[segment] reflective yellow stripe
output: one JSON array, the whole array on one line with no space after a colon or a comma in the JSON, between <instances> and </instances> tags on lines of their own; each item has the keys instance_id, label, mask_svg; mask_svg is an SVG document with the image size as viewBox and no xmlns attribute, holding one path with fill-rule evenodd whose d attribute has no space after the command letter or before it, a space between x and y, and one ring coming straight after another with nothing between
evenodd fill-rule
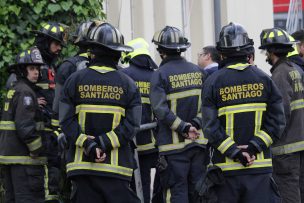
<instances>
[{"instance_id":1,"label":"reflective yellow stripe","mask_svg":"<svg viewBox=\"0 0 304 203\"><path fill-rule=\"evenodd\" d=\"M43 26L47 31L50 27L50 24L47 24Z\"/></svg>"},{"instance_id":2,"label":"reflective yellow stripe","mask_svg":"<svg viewBox=\"0 0 304 203\"><path fill-rule=\"evenodd\" d=\"M50 128L44 128L44 131L48 132L52 132L54 130Z\"/></svg>"},{"instance_id":3,"label":"reflective yellow stripe","mask_svg":"<svg viewBox=\"0 0 304 203\"><path fill-rule=\"evenodd\" d=\"M234 136L234 114L228 113L230 114L226 114L226 132L228 136L230 136L233 140Z\"/></svg>"},{"instance_id":4,"label":"reflective yellow stripe","mask_svg":"<svg viewBox=\"0 0 304 203\"><path fill-rule=\"evenodd\" d=\"M49 84L47 83L36 83L36 86L41 87L43 89L49 89Z\"/></svg>"},{"instance_id":5,"label":"reflective yellow stripe","mask_svg":"<svg viewBox=\"0 0 304 203\"><path fill-rule=\"evenodd\" d=\"M268 148L273 142L272 138L264 131L260 129L262 124L262 119L263 111L256 111L255 116L255 136L256 136L263 140L264 144L265 143Z\"/></svg>"},{"instance_id":6,"label":"reflective yellow stripe","mask_svg":"<svg viewBox=\"0 0 304 203\"><path fill-rule=\"evenodd\" d=\"M51 32L56 33L57 33L57 27L52 27Z\"/></svg>"},{"instance_id":7,"label":"reflective yellow stripe","mask_svg":"<svg viewBox=\"0 0 304 203\"><path fill-rule=\"evenodd\" d=\"M85 140L87 140L87 135L83 134L80 134L77 139L75 144L77 145L75 146L83 147L83 142L84 144Z\"/></svg>"},{"instance_id":8,"label":"reflective yellow stripe","mask_svg":"<svg viewBox=\"0 0 304 203\"><path fill-rule=\"evenodd\" d=\"M137 150L138 152L142 151L146 151L151 149L155 149L155 143L153 143L155 142L143 145L139 145L137 146Z\"/></svg>"},{"instance_id":9,"label":"reflective yellow stripe","mask_svg":"<svg viewBox=\"0 0 304 203\"><path fill-rule=\"evenodd\" d=\"M304 99L298 99L300 100L295 100L291 102L290 107L291 107L291 111L298 109L300 109L304 108Z\"/></svg>"},{"instance_id":10,"label":"reflective yellow stripe","mask_svg":"<svg viewBox=\"0 0 304 203\"><path fill-rule=\"evenodd\" d=\"M178 117L177 116L175 120L170 127L172 130L176 130L181 123L183 121Z\"/></svg>"},{"instance_id":11,"label":"reflective yellow stripe","mask_svg":"<svg viewBox=\"0 0 304 203\"><path fill-rule=\"evenodd\" d=\"M118 165L118 149L116 148L114 149L112 149L111 152L111 165L119 166Z\"/></svg>"},{"instance_id":12,"label":"reflective yellow stripe","mask_svg":"<svg viewBox=\"0 0 304 203\"><path fill-rule=\"evenodd\" d=\"M16 130L15 126L15 122L11 121L0 121L0 130Z\"/></svg>"},{"instance_id":13,"label":"reflective yellow stripe","mask_svg":"<svg viewBox=\"0 0 304 203\"><path fill-rule=\"evenodd\" d=\"M295 152L302 151L304 150L304 141L300 141L298 142L297 142L285 145L274 147L271 149L273 154L274 155L278 155L287 154Z\"/></svg>"},{"instance_id":14,"label":"reflective yellow stripe","mask_svg":"<svg viewBox=\"0 0 304 203\"><path fill-rule=\"evenodd\" d=\"M229 147L235 143L232 139L233 138L229 137L225 139L220 145L217 149L223 154L226 152Z\"/></svg>"},{"instance_id":15,"label":"reflective yellow stripe","mask_svg":"<svg viewBox=\"0 0 304 203\"><path fill-rule=\"evenodd\" d=\"M141 97L141 100L142 104L150 104L150 99L147 97Z\"/></svg>"},{"instance_id":16,"label":"reflective yellow stripe","mask_svg":"<svg viewBox=\"0 0 304 203\"><path fill-rule=\"evenodd\" d=\"M265 111L266 109L266 103L249 103L247 104L234 105L220 108L219 107L218 114L220 116L221 116L228 113L241 113L253 111Z\"/></svg>"},{"instance_id":17,"label":"reflective yellow stripe","mask_svg":"<svg viewBox=\"0 0 304 203\"><path fill-rule=\"evenodd\" d=\"M42 141L41 137L36 138L34 141L33 141L30 143L28 143L26 144L30 151L34 151L38 149L42 146Z\"/></svg>"},{"instance_id":18,"label":"reflective yellow stripe","mask_svg":"<svg viewBox=\"0 0 304 203\"><path fill-rule=\"evenodd\" d=\"M227 66L227 68L239 70L243 70L247 67L251 65L248 63L240 63L236 64Z\"/></svg>"},{"instance_id":19,"label":"reflective yellow stripe","mask_svg":"<svg viewBox=\"0 0 304 203\"><path fill-rule=\"evenodd\" d=\"M102 163L81 162L80 162L78 163L68 163L67 166L67 172L73 171L76 170L89 170L105 172L113 173L122 175L130 177L132 176L133 170L130 168L114 165Z\"/></svg>"},{"instance_id":20,"label":"reflective yellow stripe","mask_svg":"<svg viewBox=\"0 0 304 203\"><path fill-rule=\"evenodd\" d=\"M264 159L262 160L255 160L253 164L251 166L245 167L240 163L238 162L232 162L226 163L214 164L217 166L221 168L223 172L224 171L239 170L243 170L255 168L272 167L272 160L270 159Z\"/></svg>"},{"instance_id":21,"label":"reflective yellow stripe","mask_svg":"<svg viewBox=\"0 0 304 203\"><path fill-rule=\"evenodd\" d=\"M15 92L15 90L9 90L7 93L7 98L10 99L12 98Z\"/></svg>"},{"instance_id":22,"label":"reflective yellow stripe","mask_svg":"<svg viewBox=\"0 0 304 203\"><path fill-rule=\"evenodd\" d=\"M106 133L107 137L110 139L112 147L114 148L118 148L120 147L120 143L118 138L114 131L109 131L111 132Z\"/></svg>"},{"instance_id":23,"label":"reflective yellow stripe","mask_svg":"<svg viewBox=\"0 0 304 203\"><path fill-rule=\"evenodd\" d=\"M87 105L84 104L76 106L76 113L79 113L80 111L84 112L99 113L118 113L122 115L123 116L125 116L125 109L121 107L116 106L98 105Z\"/></svg>"},{"instance_id":24,"label":"reflective yellow stripe","mask_svg":"<svg viewBox=\"0 0 304 203\"><path fill-rule=\"evenodd\" d=\"M169 187L166 191L166 201L165 199L166 203L171 203L171 192Z\"/></svg>"},{"instance_id":25,"label":"reflective yellow stripe","mask_svg":"<svg viewBox=\"0 0 304 203\"><path fill-rule=\"evenodd\" d=\"M192 96L199 96L200 98L201 92L203 90L199 89L191 89L193 90L189 90L181 92L169 94L168 93L167 98L168 100L172 100L184 98Z\"/></svg>"},{"instance_id":26,"label":"reflective yellow stripe","mask_svg":"<svg viewBox=\"0 0 304 203\"><path fill-rule=\"evenodd\" d=\"M5 164L3 165L10 164L15 164L32 165L43 165L47 163L47 158L45 157L38 157L34 159L29 156L0 156L0 164Z\"/></svg>"},{"instance_id":27,"label":"reflective yellow stripe","mask_svg":"<svg viewBox=\"0 0 304 203\"><path fill-rule=\"evenodd\" d=\"M101 66L89 66L89 68L97 71L100 73L105 73L113 71L115 71L117 70L111 67Z\"/></svg>"},{"instance_id":28,"label":"reflective yellow stripe","mask_svg":"<svg viewBox=\"0 0 304 203\"><path fill-rule=\"evenodd\" d=\"M48 169L46 165L44 165L44 169L45 173L44 178L44 186L45 196L45 200L49 201L52 200L57 200L59 199L59 195L50 195L49 192L49 182Z\"/></svg>"},{"instance_id":29,"label":"reflective yellow stripe","mask_svg":"<svg viewBox=\"0 0 304 203\"><path fill-rule=\"evenodd\" d=\"M59 127L59 120L53 119L51 119L51 125L57 127Z\"/></svg>"},{"instance_id":30,"label":"reflective yellow stripe","mask_svg":"<svg viewBox=\"0 0 304 203\"><path fill-rule=\"evenodd\" d=\"M89 58L89 54L87 53L82 53L78 55L84 57Z\"/></svg>"},{"instance_id":31,"label":"reflective yellow stripe","mask_svg":"<svg viewBox=\"0 0 304 203\"><path fill-rule=\"evenodd\" d=\"M207 144L208 142L208 140L204 138L200 139L198 139L194 141L188 140L190 139L186 139L185 142L181 142L176 144L171 144L158 146L160 152L170 151L172 150L181 149L185 147L189 144L194 143L203 144Z\"/></svg>"}]
</instances>

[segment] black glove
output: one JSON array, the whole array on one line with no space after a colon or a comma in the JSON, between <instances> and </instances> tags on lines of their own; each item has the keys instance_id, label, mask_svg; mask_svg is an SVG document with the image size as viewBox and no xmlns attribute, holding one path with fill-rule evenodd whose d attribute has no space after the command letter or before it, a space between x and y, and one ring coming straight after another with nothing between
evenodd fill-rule
<instances>
[{"instance_id":1,"label":"black glove","mask_svg":"<svg viewBox=\"0 0 304 203\"><path fill-rule=\"evenodd\" d=\"M245 168L249 162L248 162L246 157L242 155L243 150L240 150L235 156L234 158L238 160Z\"/></svg>"},{"instance_id":2,"label":"black glove","mask_svg":"<svg viewBox=\"0 0 304 203\"><path fill-rule=\"evenodd\" d=\"M85 150L84 150L86 155L89 159L91 162L95 162L96 157L97 159L96 154L96 148L98 148L98 144L94 141L90 139L88 139L84 142L84 146L83 144Z\"/></svg>"},{"instance_id":3,"label":"black glove","mask_svg":"<svg viewBox=\"0 0 304 203\"><path fill-rule=\"evenodd\" d=\"M191 122L190 120L191 125L197 129L197 130L201 128L200 127L196 122L192 120Z\"/></svg>"},{"instance_id":4,"label":"black glove","mask_svg":"<svg viewBox=\"0 0 304 203\"><path fill-rule=\"evenodd\" d=\"M258 149L251 143L249 143L247 149L244 149L244 151L246 151L250 156L251 158L254 154L255 157L257 153L259 153Z\"/></svg>"},{"instance_id":5,"label":"black glove","mask_svg":"<svg viewBox=\"0 0 304 203\"><path fill-rule=\"evenodd\" d=\"M191 126L190 124L187 124L183 130L182 132L184 133L182 135L186 138L190 137L189 136L188 134Z\"/></svg>"}]
</instances>

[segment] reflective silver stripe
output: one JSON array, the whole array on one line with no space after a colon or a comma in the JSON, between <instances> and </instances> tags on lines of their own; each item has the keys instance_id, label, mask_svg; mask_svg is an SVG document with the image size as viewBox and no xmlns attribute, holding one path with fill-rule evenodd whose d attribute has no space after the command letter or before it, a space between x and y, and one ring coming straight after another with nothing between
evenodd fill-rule
<instances>
[{"instance_id":1,"label":"reflective silver stripe","mask_svg":"<svg viewBox=\"0 0 304 203\"><path fill-rule=\"evenodd\" d=\"M148 144L142 145L138 145L137 147L137 151L144 151L152 149L155 149L155 143L150 143Z\"/></svg>"},{"instance_id":2,"label":"reflective silver stripe","mask_svg":"<svg viewBox=\"0 0 304 203\"><path fill-rule=\"evenodd\" d=\"M11 121L0 121L0 130L16 130L15 126L15 122Z\"/></svg>"},{"instance_id":3,"label":"reflective silver stripe","mask_svg":"<svg viewBox=\"0 0 304 203\"><path fill-rule=\"evenodd\" d=\"M298 109L300 109L304 108L304 99L298 99L300 100L295 100L290 103L291 109L291 111Z\"/></svg>"},{"instance_id":4,"label":"reflective silver stripe","mask_svg":"<svg viewBox=\"0 0 304 203\"><path fill-rule=\"evenodd\" d=\"M54 131L50 128L44 128L44 131L50 132Z\"/></svg>"},{"instance_id":5,"label":"reflective silver stripe","mask_svg":"<svg viewBox=\"0 0 304 203\"><path fill-rule=\"evenodd\" d=\"M186 142L182 142L175 144L171 144L158 146L160 152L170 151L172 150L181 149L185 147L189 144L194 143L203 144L207 144L208 142L208 140L206 139L201 139L193 141L187 139L187 140L184 141Z\"/></svg>"},{"instance_id":6,"label":"reflective silver stripe","mask_svg":"<svg viewBox=\"0 0 304 203\"><path fill-rule=\"evenodd\" d=\"M229 137L225 139L220 145L217 149L223 154L226 152L229 147L235 143L232 139L233 138Z\"/></svg>"},{"instance_id":7,"label":"reflective silver stripe","mask_svg":"<svg viewBox=\"0 0 304 203\"><path fill-rule=\"evenodd\" d=\"M274 147L271 149L273 154L274 155L278 155L287 154L295 152L302 151L304 150L304 141L300 141L298 142L297 142L281 146Z\"/></svg>"},{"instance_id":8,"label":"reflective silver stripe","mask_svg":"<svg viewBox=\"0 0 304 203\"><path fill-rule=\"evenodd\" d=\"M110 139L112 147L114 148L118 148L120 147L120 143L118 137L115 133L114 131L109 131L111 132L106 133L107 137Z\"/></svg>"},{"instance_id":9,"label":"reflective silver stripe","mask_svg":"<svg viewBox=\"0 0 304 203\"><path fill-rule=\"evenodd\" d=\"M87 138L87 135L83 134L80 134L77 139L76 141L76 145L80 147L83 147L83 144Z\"/></svg>"},{"instance_id":10,"label":"reflective silver stripe","mask_svg":"<svg viewBox=\"0 0 304 203\"><path fill-rule=\"evenodd\" d=\"M89 170L105 172L114 173L130 177L132 176L133 170L130 168L120 166L116 166L108 164L102 163L81 162L80 162L78 163L68 163L67 166L67 172L73 171L76 170Z\"/></svg>"},{"instance_id":11,"label":"reflective silver stripe","mask_svg":"<svg viewBox=\"0 0 304 203\"><path fill-rule=\"evenodd\" d=\"M240 113L254 111L265 111L267 106L266 103L250 103L246 104L236 105L231 106L223 107L218 110L218 115L221 116L225 114L232 113Z\"/></svg>"},{"instance_id":12,"label":"reflective silver stripe","mask_svg":"<svg viewBox=\"0 0 304 203\"><path fill-rule=\"evenodd\" d=\"M234 136L234 114L228 113L230 114L226 114L226 132L228 136L230 136L233 140Z\"/></svg>"},{"instance_id":13,"label":"reflective silver stripe","mask_svg":"<svg viewBox=\"0 0 304 203\"><path fill-rule=\"evenodd\" d=\"M30 143L28 143L26 144L30 151L34 151L38 149L42 146L42 141L41 137L39 137L37 138Z\"/></svg>"},{"instance_id":14,"label":"reflective silver stripe","mask_svg":"<svg viewBox=\"0 0 304 203\"><path fill-rule=\"evenodd\" d=\"M141 100L142 104L150 104L150 98L146 97L141 97Z\"/></svg>"},{"instance_id":15,"label":"reflective silver stripe","mask_svg":"<svg viewBox=\"0 0 304 203\"><path fill-rule=\"evenodd\" d=\"M107 73L108 72L115 71L117 70L111 67L101 66L89 66L89 68L95 70L100 73Z\"/></svg>"},{"instance_id":16,"label":"reflective silver stripe","mask_svg":"<svg viewBox=\"0 0 304 203\"><path fill-rule=\"evenodd\" d=\"M125 116L125 109L121 107L116 106L98 105L79 105L77 106L76 107L76 113L83 112L101 113L118 113L122 115L123 116Z\"/></svg>"},{"instance_id":17,"label":"reflective silver stripe","mask_svg":"<svg viewBox=\"0 0 304 203\"><path fill-rule=\"evenodd\" d=\"M38 157L34 159L29 156L0 156L0 164L15 164L32 165L43 165L47 163L47 158L45 157Z\"/></svg>"},{"instance_id":18,"label":"reflective silver stripe","mask_svg":"<svg viewBox=\"0 0 304 203\"><path fill-rule=\"evenodd\" d=\"M181 123L183 121L178 117L176 117L176 118L170 127L172 130L176 130Z\"/></svg>"},{"instance_id":19,"label":"reflective silver stripe","mask_svg":"<svg viewBox=\"0 0 304 203\"><path fill-rule=\"evenodd\" d=\"M217 166L221 168L223 172L224 171L237 170L242 169L244 170L254 168L271 167L272 167L272 160L270 159L265 159L263 160L258 160L254 161L254 162L251 166L245 167L240 163L236 162L232 162L226 163L214 164Z\"/></svg>"},{"instance_id":20,"label":"reflective silver stripe","mask_svg":"<svg viewBox=\"0 0 304 203\"><path fill-rule=\"evenodd\" d=\"M193 90L189 90L181 92L169 94L167 95L167 99L169 100L173 100L177 99L184 98L192 96L199 96L200 98L201 92L203 90L199 89L191 89Z\"/></svg>"},{"instance_id":21,"label":"reflective silver stripe","mask_svg":"<svg viewBox=\"0 0 304 203\"><path fill-rule=\"evenodd\" d=\"M119 166L118 165L118 149L116 148L114 149L112 149L111 152L111 165Z\"/></svg>"},{"instance_id":22,"label":"reflective silver stripe","mask_svg":"<svg viewBox=\"0 0 304 203\"><path fill-rule=\"evenodd\" d=\"M49 84L47 83L36 83L36 86L41 87L43 89L49 89Z\"/></svg>"},{"instance_id":23,"label":"reflective silver stripe","mask_svg":"<svg viewBox=\"0 0 304 203\"><path fill-rule=\"evenodd\" d=\"M36 129L37 131L41 131L45 130L45 127L44 122L40 121L42 122L36 122Z\"/></svg>"}]
</instances>

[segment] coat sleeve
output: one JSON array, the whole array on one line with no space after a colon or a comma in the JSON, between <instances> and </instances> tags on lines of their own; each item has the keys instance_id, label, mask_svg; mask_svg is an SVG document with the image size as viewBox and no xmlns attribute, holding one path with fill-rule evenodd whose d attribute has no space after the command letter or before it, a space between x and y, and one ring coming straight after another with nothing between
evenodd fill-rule
<instances>
[{"instance_id":1,"label":"coat sleeve","mask_svg":"<svg viewBox=\"0 0 304 203\"><path fill-rule=\"evenodd\" d=\"M142 109L140 92L134 82L130 78L129 80L128 94L127 96L128 98L125 117L116 128L109 132L102 134L98 136L98 141L103 151L107 151L124 146L130 143L133 139L136 134L139 130L141 121Z\"/></svg>"},{"instance_id":2,"label":"coat sleeve","mask_svg":"<svg viewBox=\"0 0 304 203\"><path fill-rule=\"evenodd\" d=\"M19 92L14 95L13 100L13 105L15 109L15 124L17 135L27 146L30 152L35 154L42 150L42 140L36 129L36 124L35 117L38 106L36 99L36 96L32 94L34 93L24 91L26 92Z\"/></svg>"},{"instance_id":3,"label":"coat sleeve","mask_svg":"<svg viewBox=\"0 0 304 203\"><path fill-rule=\"evenodd\" d=\"M157 72L154 72L151 79L150 98L151 105L154 113L159 121L165 124L171 128L173 130L179 133L182 133L185 128L187 124L187 123L182 120L170 110L165 89L164 81L161 77L161 75L160 71L155 71Z\"/></svg>"},{"instance_id":4,"label":"coat sleeve","mask_svg":"<svg viewBox=\"0 0 304 203\"><path fill-rule=\"evenodd\" d=\"M235 155L240 151L237 146L233 139L226 134L225 129L221 125L220 121L218 117L218 112L215 94L213 90L213 81L208 78L203 87L202 96L202 127L204 134L208 140L211 145L218 150L224 155L230 158L234 158Z\"/></svg>"},{"instance_id":5,"label":"coat sleeve","mask_svg":"<svg viewBox=\"0 0 304 203\"><path fill-rule=\"evenodd\" d=\"M260 152L267 148L269 148L271 144L280 138L285 127L286 122L284 113L283 100L280 91L277 86L276 86L272 80L269 80L268 91L269 89L269 98L267 104L266 111L264 115L264 119L262 124L261 129L258 133L258 136L254 136L254 138L250 141L257 149Z\"/></svg>"}]
</instances>

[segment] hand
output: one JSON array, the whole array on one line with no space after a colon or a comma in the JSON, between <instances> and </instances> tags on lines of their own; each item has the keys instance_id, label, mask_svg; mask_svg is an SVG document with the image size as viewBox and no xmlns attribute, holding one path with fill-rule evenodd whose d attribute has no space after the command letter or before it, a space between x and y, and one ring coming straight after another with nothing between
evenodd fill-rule
<instances>
[{"instance_id":1,"label":"hand","mask_svg":"<svg viewBox=\"0 0 304 203\"><path fill-rule=\"evenodd\" d=\"M249 166L253 164L255 159L257 158L253 155L254 156L250 157L249 153L245 152L242 152L242 154L247 160L247 165L245 166Z\"/></svg>"},{"instance_id":2,"label":"hand","mask_svg":"<svg viewBox=\"0 0 304 203\"><path fill-rule=\"evenodd\" d=\"M95 161L96 163L100 163L104 161L106 158L106 154L104 153L103 152L100 148L96 148L96 157Z\"/></svg>"},{"instance_id":3,"label":"hand","mask_svg":"<svg viewBox=\"0 0 304 203\"><path fill-rule=\"evenodd\" d=\"M195 140L200 136L200 134L195 127L191 126L187 134L188 134L188 139Z\"/></svg>"},{"instance_id":4,"label":"hand","mask_svg":"<svg viewBox=\"0 0 304 203\"><path fill-rule=\"evenodd\" d=\"M46 106L47 104L47 102L44 97L40 97L36 99L38 100L37 101L40 107Z\"/></svg>"}]
</instances>

